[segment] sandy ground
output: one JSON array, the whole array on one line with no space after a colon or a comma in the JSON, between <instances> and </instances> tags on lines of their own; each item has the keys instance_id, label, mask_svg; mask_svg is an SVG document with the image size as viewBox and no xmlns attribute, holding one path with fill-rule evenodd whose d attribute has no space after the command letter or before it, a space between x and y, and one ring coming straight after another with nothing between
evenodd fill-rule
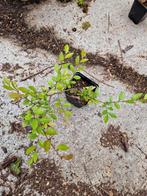
<instances>
[{"instance_id":1,"label":"sandy ground","mask_svg":"<svg viewBox=\"0 0 147 196\"><path fill-rule=\"evenodd\" d=\"M127 133L129 140L129 150L126 154L120 147L114 147L114 149L104 148L101 144L100 139L107 130L109 125L105 125L98 116L99 106L88 106L78 109L72 106L73 116L68 124L64 125L59 121L58 127L61 133L55 140L68 143L71 147L71 151L74 155L74 159L69 162L59 160L52 152L50 157L55 159L61 167L64 176L70 178L71 171L77 174L70 179L75 182L80 181L90 183L89 178L94 185L106 182L114 183L114 187L119 191L135 193L134 192L141 189L147 190L147 159L144 157L147 152L147 104L138 104L134 106L123 106L118 113L118 119L109 121L115 126L120 126L120 131ZM29 25L38 28L45 26L53 26L58 36L69 42L76 48L83 48L88 52L104 54L108 52L115 54L121 57L125 64L132 67L141 74L147 74L147 19L137 26L132 23L127 17L132 1L130 0L118 1L96 0L95 2L91 2L88 15L83 14L74 2L63 5L54 1L48 1L38 6L34 6L34 9L29 12L26 20ZM19 147L23 144L24 146L29 145L26 137L17 133L9 134L10 126L10 122L13 122L21 111L17 106L11 104L5 90L2 87L2 79L4 75L10 75L16 78L18 81L26 75L33 73L43 68L48 65L55 63L57 58L46 51L40 49L24 51L14 40L0 38L0 70L3 63L10 63L12 69L17 63L21 67L15 71L10 73L9 70L0 72L0 146L6 147L8 151L6 155L0 147L0 162L9 154L17 154L22 156L25 161L27 159L24 153L24 149ZM122 90L126 91L127 96L131 95L125 84L110 78L106 82L115 87L113 88L100 83L101 95L102 99L105 99L107 95L111 95L115 96ZM102 67L98 66L87 68L87 71L96 78L101 79L105 79L105 73ZM36 77L35 85L46 84L49 76L41 75ZM80 27L85 20L91 22L91 27L86 31ZM21 85L26 85L34 83L34 80L28 80ZM122 50L125 50L129 46L131 46L129 50L121 54ZM73 27L77 28L76 32L71 31ZM83 165L86 165L87 173L85 171ZM120 41L121 50L118 44Z\"/></svg>"}]
</instances>

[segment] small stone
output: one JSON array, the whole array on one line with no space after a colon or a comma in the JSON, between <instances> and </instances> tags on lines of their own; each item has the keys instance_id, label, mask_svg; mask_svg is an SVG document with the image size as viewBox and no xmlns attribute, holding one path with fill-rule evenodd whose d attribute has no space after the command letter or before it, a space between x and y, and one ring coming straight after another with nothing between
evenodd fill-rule
<instances>
[{"instance_id":1,"label":"small stone","mask_svg":"<svg viewBox=\"0 0 147 196\"><path fill-rule=\"evenodd\" d=\"M7 154L7 148L3 146L1 148L5 154L6 152Z\"/></svg>"},{"instance_id":2,"label":"small stone","mask_svg":"<svg viewBox=\"0 0 147 196\"><path fill-rule=\"evenodd\" d=\"M78 30L76 28L72 28L72 31L75 32Z\"/></svg>"}]
</instances>

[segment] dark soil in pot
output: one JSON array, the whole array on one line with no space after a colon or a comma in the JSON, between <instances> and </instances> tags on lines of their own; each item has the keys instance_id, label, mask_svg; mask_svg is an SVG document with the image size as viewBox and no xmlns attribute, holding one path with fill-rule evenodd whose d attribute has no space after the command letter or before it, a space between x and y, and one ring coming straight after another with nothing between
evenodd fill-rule
<instances>
[{"instance_id":1,"label":"dark soil in pot","mask_svg":"<svg viewBox=\"0 0 147 196\"><path fill-rule=\"evenodd\" d=\"M81 92L84 87L92 86L96 87L94 89L95 91L98 86L98 84L97 84L93 81L88 78L84 75L79 72L78 71L75 75L79 76L82 78L79 80L72 79L77 82L72 86L72 88L68 90L68 89L65 91L66 97L69 102L75 106L79 108L84 107L82 106L87 105L88 102L80 98L80 96L78 94L80 90Z\"/></svg>"},{"instance_id":2,"label":"dark soil in pot","mask_svg":"<svg viewBox=\"0 0 147 196\"><path fill-rule=\"evenodd\" d=\"M144 4L138 1L139 0L134 0L134 2L131 9L129 14L129 18L136 24L138 24L141 20L142 22L142 20L147 12L147 8L146 5L147 7L147 2L144 3Z\"/></svg>"}]
</instances>

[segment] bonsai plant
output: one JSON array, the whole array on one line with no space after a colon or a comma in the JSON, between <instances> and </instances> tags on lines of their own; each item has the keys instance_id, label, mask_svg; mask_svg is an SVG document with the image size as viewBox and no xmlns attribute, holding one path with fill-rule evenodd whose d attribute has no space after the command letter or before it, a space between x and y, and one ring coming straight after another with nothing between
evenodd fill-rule
<instances>
[{"instance_id":1,"label":"bonsai plant","mask_svg":"<svg viewBox=\"0 0 147 196\"><path fill-rule=\"evenodd\" d=\"M56 135L58 134L58 130L56 128L56 123L58 119L58 114L63 115L66 120L72 115L71 109L70 111L71 104L62 96L65 91L67 99L71 101L71 96L74 96L79 99L78 107L87 104L98 104L102 108L101 113L103 119L106 124L110 118L116 118L115 109L120 109L120 104L123 103L128 104L132 104L139 100L147 100L147 94L139 93L132 96L128 99L125 98L125 92L120 92L115 101L111 96L106 100L99 99L100 94L98 85L83 75L83 74L78 73L84 69L84 65L88 60L86 57L86 53L83 49L79 55L75 56L74 52L71 52L69 46L65 44L63 51L59 55L59 63L54 65L54 69L51 77L48 82L48 85L40 86L41 87L30 86L26 87L22 86L18 86L16 82L6 78L3 81L3 87L9 91L10 91L9 95L14 102L21 102L24 107L25 105L25 111L23 111L21 117L23 126L25 127L29 126L30 130L27 137L31 140L32 145L27 148L26 153L29 157L28 163L31 165L34 163L36 163L39 157L39 148L42 148L47 154L51 148L54 149L58 156L62 159L70 160L74 156L71 154L64 154L59 151L66 151L70 148L68 145L63 143L56 145L53 140Z\"/></svg>"}]
</instances>

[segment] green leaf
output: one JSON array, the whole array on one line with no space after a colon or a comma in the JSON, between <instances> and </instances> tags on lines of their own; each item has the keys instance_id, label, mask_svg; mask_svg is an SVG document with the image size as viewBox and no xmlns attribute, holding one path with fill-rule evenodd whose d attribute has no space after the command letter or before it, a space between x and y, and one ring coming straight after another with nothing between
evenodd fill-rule
<instances>
[{"instance_id":1,"label":"green leaf","mask_svg":"<svg viewBox=\"0 0 147 196\"><path fill-rule=\"evenodd\" d=\"M72 57L74 53L69 53L65 55L65 59L68 59Z\"/></svg>"},{"instance_id":2,"label":"green leaf","mask_svg":"<svg viewBox=\"0 0 147 196\"><path fill-rule=\"evenodd\" d=\"M86 59L81 59L81 61L79 62L84 63L88 61L88 59L84 58Z\"/></svg>"},{"instance_id":3,"label":"green leaf","mask_svg":"<svg viewBox=\"0 0 147 196\"><path fill-rule=\"evenodd\" d=\"M42 140L38 140L38 144L42 149L44 146L44 142Z\"/></svg>"},{"instance_id":4,"label":"green leaf","mask_svg":"<svg viewBox=\"0 0 147 196\"><path fill-rule=\"evenodd\" d=\"M53 136L58 134L58 132L53 128L49 128L48 130L47 128L46 135L48 135Z\"/></svg>"},{"instance_id":5,"label":"green leaf","mask_svg":"<svg viewBox=\"0 0 147 196\"><path fill-rule=\"evenodd\" d=\"M57 146L57 150L64 151L66 151L70 148L65 144L60 144Z\"/></svg>"},{"instance_id":6,"label":"green leaf","mask_svg":"<svg viewBox=\"0 0 147 196\"><path fill-rule=\"evenodd\" d=\"M14 162L10 164L10 171L13 173L11 174L18 175L21 173L21 169L20 164L21 166L21 161L18 157L17 160Z\"/></svg>"},{"instance_id":7,"label":"green leaf","mask_svg":"<svg viewBox=\"0 0 147 196\"><path fill-rule=\"evenodd\" d=\"M32 155L33 163L36 163L38 159L38 153L36 152L35 151Z\"/></svg>"},{"instance_id":8,"label":"green leaf","mask_svg":"<svg viewBox=\"0 0 147 196\"><path fill-rule=\"evenodd\" d=\"M144 99L147 100L147 94L145 94Z\"/></svg>"},{"instance_id":9,"label":"green leaf","mask_svg":"<svg viewBox=\"0 0 147 196\"><path fill-rule=\"evenodd\" d=\"M75 69L73 65L71 63L69 67L72 72L75 73Z\"/></svg>"},{"instance_id":10,"label":"green leaf","mask_svg":"<svg viewBox=\"0 0 147 196\"><path fill-rule=\"evenodd\" d=\"M120 104L117 102L115 102L114 105L116 109L120 109Z\"/></svg>"},{"instance_id":11,"label":"green leaf","mask_svg":"<svg viewBox=\"0 0 147 196\"><path fill-rule=\"evenodd\" d=\"M47 141L44 141L43 147L46 153L47 152L50 150L51 146L51 141L49 140L45 140Z\"/></svg>"},{"instance_id":12,"label":"green leaf","mask_svg":"<svg viewBox=\"0 0 147 196\"><path fill-rule=\"evenodd\" d=\"M77 56L75 59L75 65L79 65L80 61L80 56Z\"/></svg>"},{"instance_id":13,"label":"green leaf","mask_svg":"<svg viewBox=\"0 0 147 196\"><path fill-rule=\"evenodd\" d=\"M80 80L82 78L80 76L76 75L73 77L75 80Z\"/></svg>"},{"instance_id":14,"label":"green leaf","mask_svg":"<svg viewBox=\"0 0 147 196\"><path fill-rule=\"evenodd\" d=\"M24 117L24 120L29 121L32 119L32 115L29 111Z\"/></svg>"},{"instance_id":15,"label":"green leaf","mask_svg":"<svg viewBox=\"0 0 147 196\"><path fill-rule=\"evenodd\" d=\"M30 140L34 140L39 136L37 134L33 133L29 133L28 136Z\"/></svg>"},{"instance_id":16,"label":"green leaf","mask_svg":"<svg viewBox=\"0 0 147 196\"><path fill-rule=\"evenodd\" d=\"M36 92L37 91L35 87L33 86L29 86L29 89L34 92Z\"/></svg>"},{"instance_id":17,"label":"green leaf","mask_svg":"<svg viewBox=\"0 0 147 196\"><path fill-rule=\"evenodd\" d=\"M60 68L58 64L56 64L54 65L54 69L57 73L58 72Z\"/></svg>"},{"instance_id":18,"label":"green leaf","mask_svg":"<svg viewBox=\"0 0 147 196\"><path fill-rule=\"evenodd\" d=\"M86 53L84 49L81 51L81 56L83 59L86 55Z\"/></svg>"},{"instance_id":19,"label":"green leaf","mask_svg":"<svg viewBox=\"0 0 147 196\"><path fill-rule=\"evenodd\" d=\"M54 82L51 80L49 80L48 83L49 87L53 88L52 87L54 86Z\"/></svg>"},{"instance_id":20,"label":"green leaf","mask_svg":"<svg viewBox=\"0 0 147 196\"><path fill-rule=\"evenodd\" d=\"M118 96L119 101L124 100L125 96L125 93L124 92L120 92L119 97Z\"/></svg>"},{"instance_id":21,"label":"green leaf","mask_svg":"<svg viewBox=\"0 0 147 196\"><path fill-rule=\"evenodd\" d=\"M69 51L69 45L67 43L64 47L64 52L67 54Z\"/></svg>"},{"instance_id":22,"label":"green leaf","mask_svg":"<svg viewBox=\"0 0 147 196\"><path fill-rule=\"evenodd\" d=\"M134 104L134 100L130 99L126 101L126 103L133 104Z\"/></svg>"},{"instance_id":23,"label":"green leaf","mask_svg":"<svg viewBox=\"0 0 147 196\"><path fill-rule=\"evenodd\" d=\"M24 87L20 87L17 89L24 93L27 93L28 91L28 89Z\"/></svg>"},{"instance_id":24,"label":"green leaf","mask_svg":"<svg viewBox=\"0 0 147 196\"><path fill-rule=\"evenodd\" d=\"M33 163L33 158L32 157L26 162L31 166Z\"/></svg>"},{"instance_id":25,"label":"green leaf","mask_svg":"<svg viewBox=\"0 0 147 196\"><path fill-rule=\"evenodd\" d=\"M73 159L73 154L67 154L69 155L65 155L61 156L62 159L69 160Z\"/></svg>"},{"instance_id":26,"label":"green leaf","mask_svg":"<svg viewBox=\"0 0 147 196\"><path fill-rule=\"evenodd\" d=\"M102 113L102 115L104 115L108 114L108 111L107 110L103 110Z\"/></svg>"},{"instance_id":27,"label":"green leaf","mask_svg":"<svg viewBox=\"0 0 147 196\"><path fill-rule=\"evenodd\" d=\"M134 95L130 98L134 100L139 100L143 95L143 93L138 93Z\"/></svg>"},{"instance_id":28,"label":"green leaf","mask_svg":"<svg viewBox=\"0 0 147 196\"><path fill-rule=\"evenodd\" d=\"M105 124L106 123L107 123L109 119L109 117L107 113L103 118Z\"/></svg>"},{"instance_id":29,"label":"green leaf","mask_svg":"<svg viewBox=\"0 0 147 196\"><path fill-rule=\"evenodd\" d=\"M56 115L52 113L51 115L50 113L50 117L54 120L57 120L57 116Z\"/></svg>"},{"instance_id":30,"label":"green leaf","mask_svg":"<svg viewBox=\"0 0 147 196\"><path fill-rule=\"evenodd\" d=\"M30 155L34 150L35 152L36 147L32 145L33 146L28 147L26 150L26 155Z\"/></svg>"},{"instance_id":31,"label":"green leaf","mask_svg":"<svg viewBox=\"0 0 147 196\"><path fill-rule=\"evenodd\" d=\"M59 55L59 61L62 62L64 61L64 55L62 51Z\"/></svg>"},{"instance_id":32,"label":"green leaf","mask_svg":"<svg viewBox=\"0 0 147 196\"><path fill-rule=\"evenodd\" d=\"M35 114L39 115L44 114L44 110L40 108L34 108L33 110L34 114Z\"/></svg>"},{"instance_id":33,"label":"green leaf","mask_svg":"<svg viewBox=\"0 0 147 196\"><path fill-rule=\"evenodd\" d=\"M109 116L112 118L117 118L117 115L114 113L110 113L109 111Z\"/></svg>"},{"instance_id":34,"label":"green leaf","mask_svg":"<svg viewBox=\"0 0 147 196\"><path fill-rule=\"evenodd\" d=\"M62 105L67 108L72 106L71 105L71 104L67 102Z\"/></svg>"},{"instance_id":35,"label":"green leaf","mask_svg":"<svg viewBox=\"0 0 147 196\"><path fill-rule=\"evenodd\" d=\"M72 112L68 110L64 110L63 113L64 111L64 116L67 120L68 119L72 116Z\"/></svg>"},{"instance_id":36,"label":"green leaf","mask_svg":"<svg viewBox=\"0 0 147 196\"><path fill-rule=\"evenodd\" d=\"M38 125L38 120L36 119L32 119L31 124L31 125L34 130L37 129Z\"/></svg>"},{"instance_id":37,"label":"green leaf","mask_svg":"<svg viewBox=\"0 0 147 196\"><path fill-rule=\"evenodd\" d=\"M23 105L30 105L30 101L26 99L23 101Z\"/></svg>"},{"instance_id":38,"label":"green leaf","mask_svg":"<svg viewBox=\"0 0 147 196\"><path fill-rule=\"evenodd\" d=\"M19 101L23 96L23 95L18 93L12 92L13 93L9 93L10 98L11 98L15 101Z\"/></svg>"},{"instance_id":39,"label":"green leaf","mask_svg":"<svg viewBox=\"0 0 147 196\"><path fill-rule=\"evenodd\" d=\"M144 99L147 100L147 94L145 94Z\"/></svg>"},{"instance_id":40,"label":"green leaf","mask_svg":"<svg viewBox=\"0 0 147 196\"><path fill-rule=\"evenodd\" d=\"M3 85L3 89L4 88L7 90L13 90L13 88L12 87L7 85Z\"/></svg>"},{"instance_id":41,"label":"green leaf","mask_svg":"<svg viewBox=\"0 0 147 196\"><path fill-rule=\"evenodd\" d=\"M58 82L56 86L59 91L63 91L64 89L63 85L59 83Z\"/></svg>"}]
</instances>

